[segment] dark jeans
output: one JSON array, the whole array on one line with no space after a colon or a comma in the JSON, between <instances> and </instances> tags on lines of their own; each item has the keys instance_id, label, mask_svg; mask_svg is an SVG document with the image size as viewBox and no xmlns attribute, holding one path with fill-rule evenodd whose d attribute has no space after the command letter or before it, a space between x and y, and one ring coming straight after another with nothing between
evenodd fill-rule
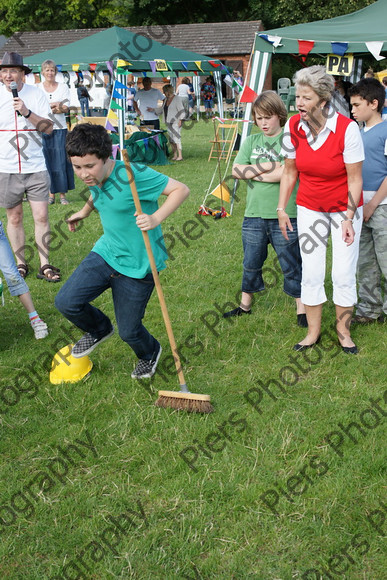
<instances>
[{"instance_id":1,"label":"dark jeans","mask_svg":"<svg viewBox=\"0 0 387 580\"><path fill-rule=\"evenodd\" d=\"M146 330L142 323L143 316L154 287L153 275L149 274L142 279L136 279L120 274L107 264L101 256L94 252L90 252L62 287L55 298L55 306L66 318L82 330L89 333L96 338L101 338L111 331L112 325L108 317L90 303L106 290L111 287L116 320L120 337L133 349L139 359L152 360L154 353L158 351L159 342Z\"/></svg>"},{"instance_id":2,"label":"dark jeans","mask_svg":"<svg viewBox=\"0 0 387 580\"><path fill-rule=\"evenodd\" d=\"M83 117L88 116L90 116L89 101L90 100L86 97L80 97L79 100L81 107L81 113Z\"/></svg>"},{"instance_id":3,"label":"dark jeans","mask_svg":"<svg viewBox=\"0 0 387 580\"><path fill-rule=\"evenodd\" d=\"M268 254L268 245L271 243L277 255L284 277L284 292L295 298L299 298L301 294L301 278L302 270L297 228L297 218L291 218L293 232L288 231L289 241L285 240L281 232L277 219L267 219L244 217L242 229L242 239L244 251L242 291L248 293L255 293L265 289L262 273L262 269Z\"/></svg>"}]
</instances>

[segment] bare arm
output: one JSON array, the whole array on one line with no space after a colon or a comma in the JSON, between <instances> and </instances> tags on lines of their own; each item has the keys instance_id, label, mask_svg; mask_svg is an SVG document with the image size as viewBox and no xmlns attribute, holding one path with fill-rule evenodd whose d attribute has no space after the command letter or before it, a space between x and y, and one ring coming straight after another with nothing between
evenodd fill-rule
<instances>
[{"instance_id":1,"label":"bare arm","mask_svg":"<svg viewBox=\"0 0 387 580\"><path fill-rule=\"evenodd\" d=\"M352 221L359 203L362 191L362 162L356 162L358 163L345 164L347 174L348 190L348 198L347 209L345 213L348 219L343 219L342 224L342 238L348 246L352 244L354 240L354 232L351 219Z\"/></svg>"},{"instance_id":2,"label":"bare arm","mask_svg":"<svg viewBox=\"0 0 387 580\"><path fill-rule=\"evenodd\" d=\"M168 197L161 207L157 209L152 215L144 214L139 214L135 213L137 226L143 231L153 229L163 222L164 220L178 208L189 195L189 188L184 184L170 177L162 194Z\"/></svg>"},{"instance_id":3,"label":"bare arm","mask_svg":"<svg viewBox=\"0 0 387 580\"><path fill-rule=\"evenodd\" d=\"M387 177L386 177L372 198L368 203L364 205L363 210L363 218L366 223L372 216L375 210L382 201L386 198L387 194Z\"/></svg>"},{"instance_id":4,"label":"bare arm","mask_svg":"<svg viewBox=\"0 0 387 580\"><path fill-rule=\"evenodd\" d=\"M75 231L79 221L80 221L88 217L94 209L94 206L92 197L90 194L89 198L81 210L73 214L66 220L68 227L70 231Z\"/></svg>"},{"instance_id":5,"label":"bare arm","mask_svg":"<svg viewBox=\"0 0 387 580\"><path fill-rule=\"evenodd\" d=\"M14 103L14 109L20 113L25 118L28 114L28 119L36 128L39 132L44 133L48 135L52 133L53 129L53 121L47 118L42 117L33 112L28 109L23 100L19 97L16 97L13 99Z\"/></svg>"},{"instance_id":6,"label":"bare arm","mask_svg":"<svg viewBox=\"0 0 387 580\"><path fill-rule=\"evenodd\" d=\"M263 162L261 163L257 163L253 165L234 163L232 170L232 176L237 179L248 180L250 179L258 181L273 182L277 182L281 179L283 168L279 162Z\"/></svg>"},{"instance_id":7,"label":"bare arm","mask_svg":"<svg viewBox=\"0 0 387 580\"><path fill-rule=\"evenodd\" d=\"M294 231L288 215L285 210L292 192L296 184L298 176L298 172L295 159L285 159L285 164L280 184L280 191L278 204L278 208L277 214L281 231L286 240L288 240L287 229Z\"/></svg>"}]
</instances>

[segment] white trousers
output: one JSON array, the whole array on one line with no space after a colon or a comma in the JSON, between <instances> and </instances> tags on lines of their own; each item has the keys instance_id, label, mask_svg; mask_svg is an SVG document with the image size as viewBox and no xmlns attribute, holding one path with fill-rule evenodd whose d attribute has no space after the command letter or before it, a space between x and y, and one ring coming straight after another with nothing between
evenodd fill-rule
<instances>
[{"instance_id":1,"label":"white trousers","mask_svg":"<svg viewBox=\"0 0 387 580\"><path fill-rule=\"evenodd\" d=\"M354 241L349 247L342 239L342 228L341 223L344 218L344 212L331 213L314 211L298 205L297 212L298 233L302 262L301 300L305 305L314 306L324 303L327 299L324 286L326 267L326 252L329 238L331 234L332 246L332 268L333 298L334 304L343 307L351 307L357 303L356 282L356 269L359 252L360 235L363 219L363 207L357 208L353 221L353 226L355 234Z\"/></svg>"}]
</instances>

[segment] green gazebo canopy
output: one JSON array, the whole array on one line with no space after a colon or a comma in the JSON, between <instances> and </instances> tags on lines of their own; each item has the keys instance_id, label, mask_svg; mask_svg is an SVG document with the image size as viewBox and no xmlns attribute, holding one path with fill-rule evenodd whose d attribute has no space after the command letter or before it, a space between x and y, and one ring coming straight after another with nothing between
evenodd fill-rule
<instances>
[{"instance_id":1,"label":"green gazebo canopy","mask_svg":"<svg viewBox=\"0 0 387 580\"><path fill-rule=\"evenodd\" d=\"M106 70L108 62L116 69L121 68L133 73L144 72L148 73L164 71L167 76L169 71L194 73L199 75L217 71L227 73L228 71L220 61L192 52L175 48L158 42L150 38L134 33L122 28L115 26L77 41L58 48L35 54L24 59L25 64L29 65L35 72L40 70L40 65L47 59L51 59L58 65L62 71L77 70L77 65L82 70Z\"/></svg>"}]
</instances>

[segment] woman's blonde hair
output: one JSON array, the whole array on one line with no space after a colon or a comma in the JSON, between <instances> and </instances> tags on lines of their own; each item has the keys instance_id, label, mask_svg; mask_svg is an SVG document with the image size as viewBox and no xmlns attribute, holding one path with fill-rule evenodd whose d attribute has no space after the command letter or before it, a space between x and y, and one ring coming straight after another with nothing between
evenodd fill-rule
<instances>
[{"instance_id":1,"label":"woman's blonde hair","mask_svg":"<svg viewBox=\"0 0 387 580\"><path fill-rule=\"evenodd\" d=\"M321 65L316 65L298 70L293 78L293 81L296 86L308 86L324 101L330 102L335 88L334 80L332 76L326 73L325 67Z\"/></svg>"},{"instance_id":2,"label":"woman's blonde hair","mask_svg":"<svg viewBox=\"0 0 387 580\"><path fill-rule=\"evenodd\" d=\"M174 89L172 85L171 84L167 84L162 87L163 92L166 96L174 94Z\"/></svg>"},{"instance_id":3,"label":"woman's blonde hair","mask_svg":"<svg viewBox=\"0 0 387 580\"><path fill-rule=\"evenodd\" d=\"M252 106L252 114L254 119L257 114L263 114L267 116L271 116L276 115L279 117L281 128L285 125L287 118L287 111L285 106L282 100L275 91L268 90L261 93L254 102Z\"/></svg>"},{"instance_id":4,"label":"woman's blonde hair","mask_svg":"<svg viewBox=\"0 0 387 580\"><path fill-rule=\"evenodd\" d=\"M47 59L42 63L41 68L42 71L47 68L51 66L53 66L55 69L56 74L58 71L56 64L53 60Z\"/></svg>"}]
</instances>

